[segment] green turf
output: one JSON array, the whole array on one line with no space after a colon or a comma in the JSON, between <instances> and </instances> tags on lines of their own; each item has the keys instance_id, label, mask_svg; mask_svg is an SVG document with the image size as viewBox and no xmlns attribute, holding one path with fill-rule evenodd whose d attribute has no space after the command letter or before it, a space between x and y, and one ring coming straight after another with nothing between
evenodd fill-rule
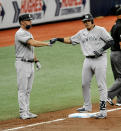
<instances>
[{"instance_id":1,"label":"green turf","mask_svg":"<svg viewBox=\"0 0 121 131\"><path fill-rule=\"evenodd\" d=\"M45 47L35 48L36 55L37 55L39 60L40 60L42 67L40 71L35 71L35 77L33 85L33 87L31 95L31 111L35 113L40 113L59 110L76 106L78 106L83 104L83 99L81 89L81 73L82 65L84 57L80 49L80 45L73 46L57 42L53 47ZM19 117L18 107L17 96L17 91L16 72L14 64L15 60L15 53L14 48L15 47L11 46L10 47L6 47L0 48L0 120L4 120ZM91 90L92 98L92 102L94 103L99 101L99 95L97 85L94 77L91 84L92 92ZM107 84L109 88L112 83L113 81L112 71L111 70L109 57L110 51L108 51L108 59L107 80Z\"/></svg>"}]
</instances>

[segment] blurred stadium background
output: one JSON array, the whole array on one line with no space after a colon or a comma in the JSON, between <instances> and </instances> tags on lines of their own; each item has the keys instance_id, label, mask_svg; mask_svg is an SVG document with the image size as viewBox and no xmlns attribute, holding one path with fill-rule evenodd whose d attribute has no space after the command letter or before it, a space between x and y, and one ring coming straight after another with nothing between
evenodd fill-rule
<instances>
[{"instance_id":1,"label":"blurred stadium background","mask_svg":"<svg viewBox=\"0 0 121 131\"><path fill-rule=\"evenodd\" d=\"M18 16L23 13L30 13L33 17L33 24L47 23L48 22L59 21L77 18L80 18L83 14L87 13L91 13L94 17L103 16L114 15L115 9L120 6L121 6L121 0L0 0L0 29L6 29L19 26L18 20Z\"/></svg>"}]
</instances>

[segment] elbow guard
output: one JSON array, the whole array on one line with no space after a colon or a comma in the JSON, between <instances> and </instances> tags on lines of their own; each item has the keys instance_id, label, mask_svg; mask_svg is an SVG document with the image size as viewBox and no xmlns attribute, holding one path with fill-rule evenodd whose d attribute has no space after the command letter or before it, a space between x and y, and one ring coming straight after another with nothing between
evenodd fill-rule
<instances>
[{"instance_id":1,"label":"elbow guard","mask_svg":"<svg viewBox=\"0 0 121 131\"><path fill-rule=\"evenodd\" d=\"M103 50L107 50L109 48L113 45L114 45L114 40L109 40L111 41L106 41L106 45L103 47L102 48Z\"/></svg>"}]
</instances>

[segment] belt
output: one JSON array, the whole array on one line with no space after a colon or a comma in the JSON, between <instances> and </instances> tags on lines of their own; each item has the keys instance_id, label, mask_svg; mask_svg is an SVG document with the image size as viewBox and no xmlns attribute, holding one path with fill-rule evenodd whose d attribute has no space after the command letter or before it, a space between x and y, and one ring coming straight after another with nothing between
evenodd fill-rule
<instances>
[{"instance_id":1,"label":"belt","mask_svg":"<svg viewBox=\"0 0 121 131\"><path fill-rule=\"evenodd\" d=\"M97 58L103 55L102 53L100 56L94 56L96 55L92 56L86 56L86 58L93 58L91 59L96 58Z\"/></svg>"},{"instance_id":2,"label":"belt","mask_svg":"<svg viewBox=\"0 0 121 131\"><path fill-rule=\"evenodd\" d=\"M29 59L18 57L16 57L17 59L23 61L24 62L28 62L33 63L34 61L34 59Z\"/></svg>"},{"instance_id":3,"label":"belt","mask_svg":"<svg viewBox=\"0 0 121 131\"><path fill-rule=\"evenodd\" d=\"M95 56L86 56L86 58L98 58Z\"/></svg>"},{"instance_id":4,"label":"belt","mask_svg":"<svg viewBox=\"0 0 121 131\"><path fill-rule=\"evenodd\" d=\"M22 58L21 61L33 63L34 61L34 59L26 59Z\"/></svg>"}]
</instances>

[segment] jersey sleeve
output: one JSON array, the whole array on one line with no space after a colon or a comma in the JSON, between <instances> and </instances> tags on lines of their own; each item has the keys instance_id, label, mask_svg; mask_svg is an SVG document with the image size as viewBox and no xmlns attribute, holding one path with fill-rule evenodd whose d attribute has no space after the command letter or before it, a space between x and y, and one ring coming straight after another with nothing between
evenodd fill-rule
<instances>
[{"instance_id":1,"label":"jersey sleeve","mask_svg":"<svg viewBox=\"0 0 121 131\"><path fill-rule=\"evenodd\" d=\"M110 32L106 32L108 31L104 28L103 27L100 33L100 38L106 41L113 40L113 39L109 33Z\"/></svg>"},{"instance_id":2,"label":"jersey sleeve","mask_svg":"<svg viewBox=\"0 0 121 131\"><path fill-rule=\"evenodd\" d=\"M71 41L73 45L79 44L80 42L80 32L77 33L69 39L71 40Z\"/></svg>"},{"instance_id":3,"label":"jersey sleeve","mask_svg":"<svg viewBox=\"0 0 121 131\"><path fill-rule=\"evenodd\" d=\"M26 32L20 32L22 33L18 33L16 37L17 37L18 41L19 41L24 44L27 44L27 41L33 37L30 36L32 35Z\"/></svg>"}]
</instances>

